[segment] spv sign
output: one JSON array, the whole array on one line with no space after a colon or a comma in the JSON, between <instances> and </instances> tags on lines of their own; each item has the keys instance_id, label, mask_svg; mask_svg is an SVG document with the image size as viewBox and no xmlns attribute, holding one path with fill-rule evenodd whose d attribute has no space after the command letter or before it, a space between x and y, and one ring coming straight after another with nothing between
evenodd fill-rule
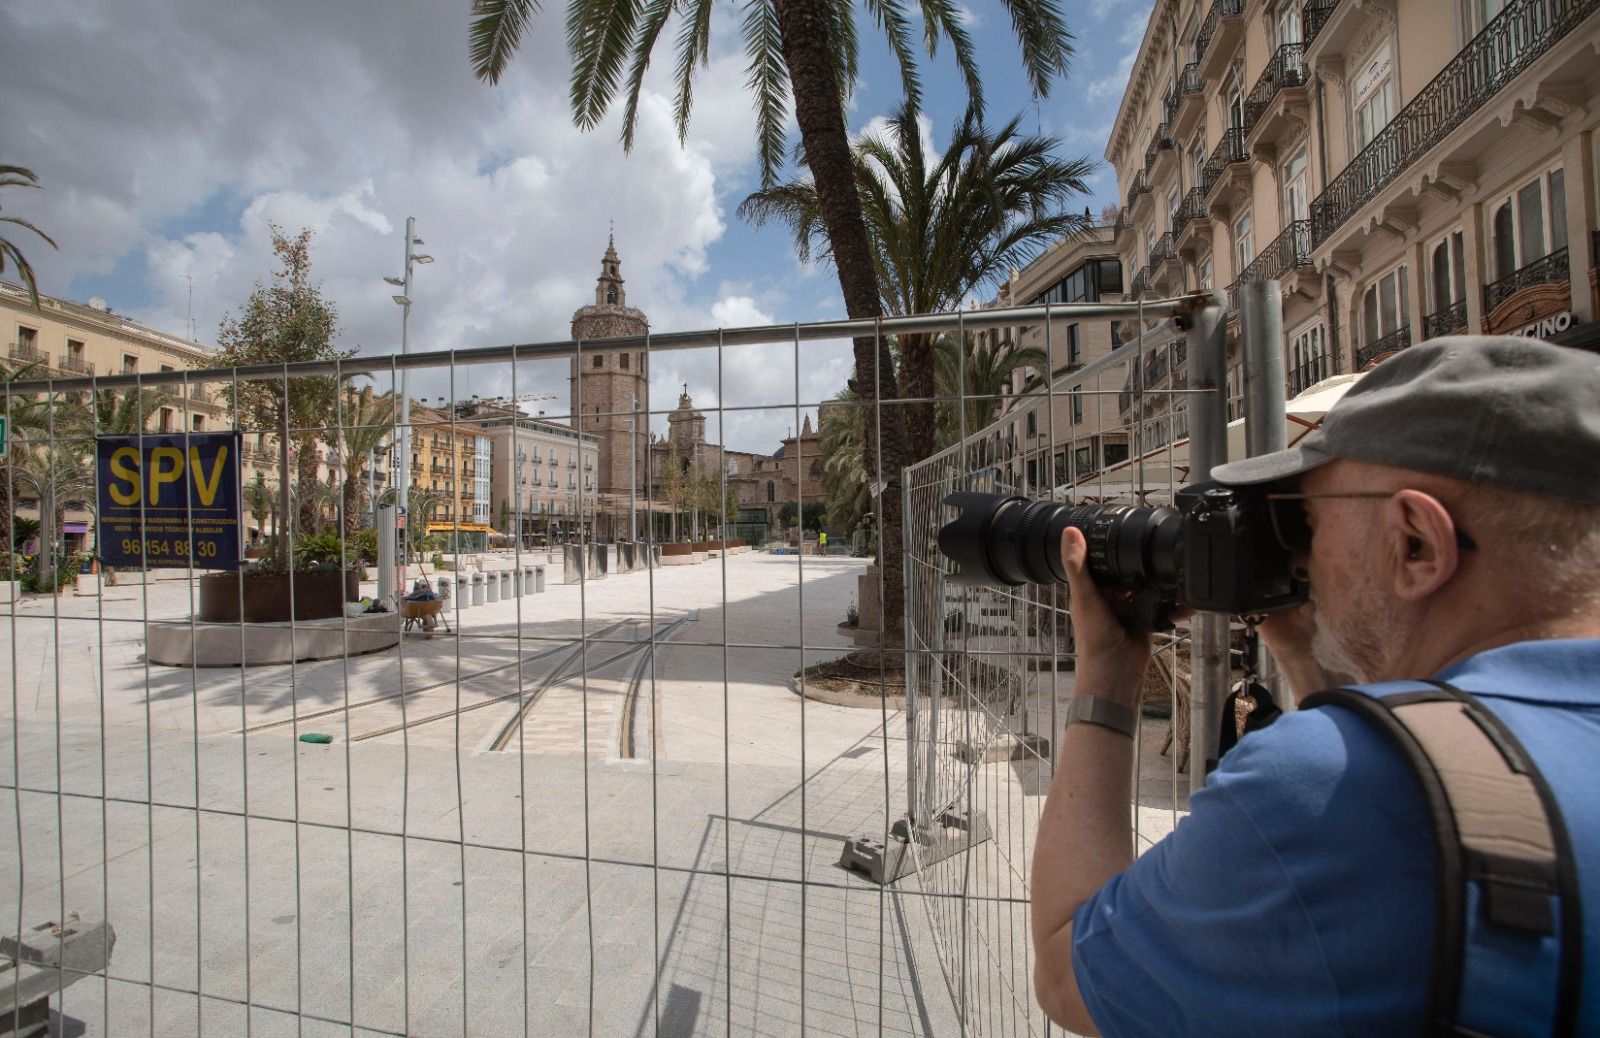
<instances>
[{"instance_id":1,"label":"spv sign","mask_svg":"<svg viewBox=\"0 0 1600 1038\"><path fill-rule=\"evenodd\" d=\"M180 435L108 436L98 438L98 552L109 566L161 568L236 569L239 563L239 436L238 432Z\"/></svg>"}]
</instances>

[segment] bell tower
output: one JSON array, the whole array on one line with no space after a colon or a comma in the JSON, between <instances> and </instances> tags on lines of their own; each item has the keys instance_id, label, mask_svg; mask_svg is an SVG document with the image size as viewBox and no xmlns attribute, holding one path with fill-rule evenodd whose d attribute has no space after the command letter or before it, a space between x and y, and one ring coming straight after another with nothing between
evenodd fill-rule
<instances>
[{"instance_id":1,"label":"bell tower","mask_svg":"<svg viewBox=\"0 0 1600 1038\"><path fill-rule=\"evenodd\" d=\"M626 350L585 351L571 363L571 423L576 430L599 438L597 470L594 474L599 509L615 514L620 506L622 518L618 535L626 537L629 490L637 488L639 502L643 502L648 471L648 375L645 351L637 344ZM643 312L626 305L625 287L613 238L608 240L595 287L595 302L574 312L571 328L572 339L587 343L599 339L644 335L649 327ZM636 425L633 410L636 404L639 413Z\"/></svg>"}]
</instances>

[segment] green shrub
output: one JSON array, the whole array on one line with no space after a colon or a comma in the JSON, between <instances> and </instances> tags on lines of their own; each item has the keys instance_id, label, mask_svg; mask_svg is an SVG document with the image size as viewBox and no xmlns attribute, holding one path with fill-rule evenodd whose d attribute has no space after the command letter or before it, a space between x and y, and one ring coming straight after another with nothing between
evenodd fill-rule
<instances>
[{"instance_id":1,"label":"green shrub","mask_svg":"<svg viewBox=\"0 0 1600 1038\"><path fill-rule=\"evenodd\" d=\"M336 570L357 564L359 559L355 544L345 544L338 530L326 530L321 532L302 534L296 542L294 552L294 567L297 572L310 572Z\"/></svg>"},{"instance_id":2,"label":"green shrub","mask_svg":"<svg viewBox=\"0 0 1600 1038\"><path fill-rule=\"evenodd\" d=\"M367 565L375 565L378 560L378 532L374 529L364 529L358 531L347 543L347 556L353 555L356 560Z\"/></svg>"}]
</instances>

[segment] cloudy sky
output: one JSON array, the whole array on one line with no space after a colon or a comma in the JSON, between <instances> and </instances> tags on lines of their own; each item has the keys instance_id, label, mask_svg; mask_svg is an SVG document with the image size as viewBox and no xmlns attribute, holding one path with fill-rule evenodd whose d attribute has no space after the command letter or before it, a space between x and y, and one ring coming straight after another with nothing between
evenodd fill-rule
<instances>
[{"instance_id":1,"label":"cloudy sky","mask_svg":"<svg viewBox=\"0 0 1600 1038\"><path fill-rule=\"evenodd\" d=\"M608 230L613 224L630 303L644 310L657 331L838 318L844 310L831 269L801 267L782 229L752 230L735 215L738 203L758 185L736 5L718 6L709 65L698 73L691 136L681 146L671 122L671 51L660 51L647 86L635 148L623 153L614 116L592 133L574 129L567 105L563 5L548 2L499 87L475 82L466 55L469 0L278 0L245 4L203 0L9 0L0 7L0 38L8 41L0 72L0 162L35 169L45 190L9 192L6 211L30 218L57 240L59 252L21 238L44 291L78 301L102 296L114 310L176 333L214 343L219 322L272 269L268 224L314 229L313 268L341 315L340 345L376 355L399 350L399 311L381 277L400 272L404 218L412 215L435 263L417 269L411 327L413 351L566 339L573 309L590 301ZM1028 124L1061 138L1065 154L1100 158L1151 0L1065 0L1061 6L1079 42L1072 76L1035 108L1020 77L1007 15L993 0L966 0L992 117L1029 112ZM768 452L795 421L795 357L784 347L726 353L720 400L775 409L729 416L729 445ZM897 71L863 14L862 77L848 117L853 132L884 116L899 100ZM672 406L683 382L702 408L720 399L714 352L657 355L651 392L657 408ZM800 399L825 399L842 386L850 365L845 347L808 346L800 361ZM944 53L925 65L926 103L938 148L965 101ZM565 370L518 373L519 392L556 392L550 413L566 409ZM455 395L505 393L509 371L461 369ZM1097 211L1116 196L1114 176L1104 167L1084 203ZM442 375L423 391L450 393Z\"/></svg>"}]
</instances>

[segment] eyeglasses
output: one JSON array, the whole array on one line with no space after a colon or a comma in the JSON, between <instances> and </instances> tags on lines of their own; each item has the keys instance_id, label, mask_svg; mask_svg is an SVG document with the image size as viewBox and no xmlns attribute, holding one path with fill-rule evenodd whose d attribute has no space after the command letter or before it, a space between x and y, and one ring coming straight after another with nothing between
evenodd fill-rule
<instances>
[{"instance_id":1,"label":"eyeglasses","mask_svg":"<svg viewBox=\"0 0 1600 1038\"><path fill-rule=\"evenodd\" d=\"M1397 491L1370 491L1366 492L1285 493L1270 493L1265 495L1275 537L1282 547L1291 552L1308 552L1311 546L1312 533L1302 501L1313 499L1346 499L1389 500ZM1477 548L1475 541L1452 518L1456 542L1459 550L1470 551Z\"/></svg>"}]
</instances>

